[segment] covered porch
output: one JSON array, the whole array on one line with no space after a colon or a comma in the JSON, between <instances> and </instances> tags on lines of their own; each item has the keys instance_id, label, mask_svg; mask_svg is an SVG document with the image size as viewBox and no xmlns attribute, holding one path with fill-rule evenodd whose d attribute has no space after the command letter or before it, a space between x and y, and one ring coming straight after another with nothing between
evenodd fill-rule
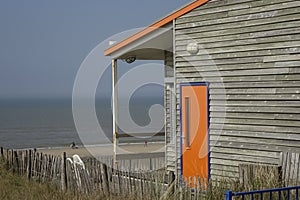
<instances>
[{"instance_id":1,"label":"covered porch","mask_svg":"<svg viewBox=\"0 0 300 200\"><path fill-rule=\"evenodd\" d=\"M174 87L173 51L173 21L160 28L149 27L138 33L116 44L111 45L111 47L105 51L105 55L112 57L112 94L113 129L114 159L114 163L117 164L119 141L125 138L144 136L143 137L159 136L165 137L164 143L167 144L165 151L168 151L168 148L174 147L170 145L173 140L170 136L171 136L170 132L175 132L174 126L172 125L174 121L171 120L170 114L174 115L175 109ZM121 60L129 64L131 64L137 60L148 61L156 60L163 61L164 71L164 78L163 82L164 88L164 109L165 107L164 122L165 127L163 131L152 133L143 132L141 133L120 133L118 125L119 114L118 107L119 100L118 97L119 92L118 89L118 61ZM149 75L147 74L140 74L142 78ZM146 30L146 35L140 35ZM175 149L170 150L175 152ZM174 103L170 102L174 101Z\"/></svg>"}]
</instances>

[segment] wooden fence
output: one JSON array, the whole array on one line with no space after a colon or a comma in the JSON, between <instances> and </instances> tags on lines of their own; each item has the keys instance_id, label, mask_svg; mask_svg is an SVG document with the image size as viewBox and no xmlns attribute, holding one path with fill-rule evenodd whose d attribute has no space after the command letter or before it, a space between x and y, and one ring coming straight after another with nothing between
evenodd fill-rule
<instances>
[{"instance_id":1,"label":"wooden fence","mask_svg":"<svg viewBox=\"0 0 300 200\"><path fill-rule=\"evenodd\" d=\"M174 174L166 174L164 168L164 158L158 154L150 155L146 159L145 155L133 156L135 158L130 160L132 156L126 155L119 156L116 168L113 168L114 164L111 156L102 157L97 159L93 158L89 158L83 159L84 167L80 165L72 163L65 153L60 156L47 155L33 150L9 150L1 148L0 157L5 163L7 169L15 173L36 181L50 183L65 191L84 193L96 192L104 196L129 196L135 199L154 199L164 198L168 199L170 195L175 198L188 199L197 199L208 194L203 192L206 189L212 187L206 185L207 182L196 177L189 177L184 180L175 179ZM299 165L300 155L295 153L285 153L281 154L279 165L275 166L270 166L247 164L240 164L239 169L240 176L239 183L245 188L255 182L255 177L261 177L261 179L268 181L268 184L276 184L282 182L287 186L299 181L300 179L300 169ZM220 188L216 188L211 194L216 193Z\"/></svg>"},{"instance_id":2,"label":"wooden fence","mask_svg":"<svg viewBox=\"0 0 300 200\"><path fill-rule=\"evenodd\" d=\"M247 186L255 184L259 181L260 182L265 180L270 184L274 184L269 187L275 186L273 187L284 187L295 186L299 185L300 181L300 154L293 152L281 152L279 159L278 165L273 165L251 164L239 164L239 178L240 182L243 186Z\"/></svg>"},{"instance_id":3,"label":"wooden fence","mask_svg":"<svg viewBox=\"0 0 300 200\"><path fill-rule=\"evenodd\" d=\"M141 159L125 160L119 160L116 170L113 167L112 156L102 157L97 159L91 158L83 159L85 166L83 167L80 165L69 162L68 161L66 153L64 153L60 156L47 155L33 150L6 150L1 147L1 157L4 161L8 170L12 170L14 173L25 176L30 179L40 182L44 182L51 183L65 191L66 190L74 192L87 193L96 191L105 196L115 195L122 196L131 196L139 198L146 194L149 196L158 197L162 196L167 189L169 179L164 170L149 171L148 169L144 170L146 166L157 169L162 167L164 158L155 157ZM118 169L122 167L122 171Z\"/></svg>"},{"instance_id":4,"label":"wooden fence","mask_svg":"<svg viewBox=\"0 0 300 200\"><path fill-rule=\"evenodd\" d=\"M300 155L299 153L291 152L281 152L280 157L279 166L281 167L282 171L282 178L285 183L286 186L293 186L300 183Z\"/></svg>"},{"instance_id":5,"label":"wooden fence","mask_svg":"<svg viewBox=\"0 0 300 200\"><path fill-rule=\"evenodd\" d=\"M31 150L18 151L12 150L4 150L1 146L1 158L5 161L7 169L11 170L15 173L21 175L25 175L28 179L32 179L36 180L40 182L51 182L60 187L61 173L61 158L36 152L37 151Z\"/></svg>"}]
</instances>

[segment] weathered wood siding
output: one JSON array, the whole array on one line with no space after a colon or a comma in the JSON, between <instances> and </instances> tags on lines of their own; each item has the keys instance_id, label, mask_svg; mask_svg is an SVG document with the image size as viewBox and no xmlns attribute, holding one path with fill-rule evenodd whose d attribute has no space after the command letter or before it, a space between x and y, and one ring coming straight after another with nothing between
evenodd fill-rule
<instances>
[{"instance_id":1,"label":"weathered wood siding","mask_svg":"<svg viewBox=\"0 0 300 200\"><path fill-rule=\"evenodd\" d=\"M300 1L290 0L214 0L177 19L175 23L175 61L177 101L177 141L179 146L180 134L179 84L183 82L209 82L210 102L210 134L211 156L211 173L213 179L223 176L230 177L238 177L238 164L243 163L249 163L278 164L279 152L284 151L300 152L300 12ZM190 42L197 42L203 49L196 55L190 55L185 49ZM180 169L180 160L178 159L176 168Z\"/></svg>"},{"instance_id":2,"label":"weathered wood siding","mask_svg":"<svg viewBox=\"0 0 300 200\"><path fill-rule=\"evenodd\" d=\"M165 98L164 96L165 102L165 120L166 150L166 154L165 152L166 158L166 167L168 171L175 171L176 161L176 157L175 138L175 130L174 120L175 114L174 101L176 97L175 98L174 91L174 83L170 82L171 81L174 76L173 53L170 51L166 51L165 54L165 75L166 81L169 79L168 82L165 82Z\"/></svg>"}]
</instances>

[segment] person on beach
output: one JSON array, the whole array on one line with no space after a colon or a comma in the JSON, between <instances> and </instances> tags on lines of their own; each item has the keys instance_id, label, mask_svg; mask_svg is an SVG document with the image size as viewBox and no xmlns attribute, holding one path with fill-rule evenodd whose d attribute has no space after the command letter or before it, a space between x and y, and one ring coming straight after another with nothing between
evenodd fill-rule
<instances>
[{"instance_id":1,"label":"person on beach","mask_svg":"<svg viewBox=\"0 0 300 200\"><path fill-rule=\"evenodd\" d=\"M70 146L72 149L77 149L77 147L75 143L76 142L72 142Z\"/></svg>"},{"instance_id":2,"label":"person on beach","mask_svg":"<svg viewBox=\"0 0 300 200\"><path fill-rule=\"evenodd\" d=\"M145 140L144 143L144 147L147 147L147 140Z\"/></svg>"}]
</instances>

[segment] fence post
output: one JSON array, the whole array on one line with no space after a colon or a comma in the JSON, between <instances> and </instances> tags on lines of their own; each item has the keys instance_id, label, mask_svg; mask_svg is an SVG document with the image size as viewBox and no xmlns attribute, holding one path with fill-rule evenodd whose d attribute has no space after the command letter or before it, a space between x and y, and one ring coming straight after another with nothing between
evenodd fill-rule
<instances>
[{"instance_id":1,"label":"fence post","mask_svg":"<svg viewBox=\"0 0 300 200\"><path fill-rule=\"evenodd\" d=\"M62 158L61 165L61 187L62 191L66 191L67 189L67 181L66 166L66 152L63 152L61 158Z\"/></svg>"},{"instance_id":2,"label":"fence post","mask_svg":"<svg viewBox=\"0 0 300 200\"><path fill-rule=\"evenodd\" d=\"M15 150L11 149L10 154L11 158L10 156L10 169L12 169L14 174L14 151Z\"/></svg>"},{"instance_id":3,"label":"fence post","mask_svg":"<svg viewBox=\"0 0 300 200\"><path fill-rule=\"evenodd\" d=\"M109 183L107 171L107 166L103 163L101 163L101 169L102 175L103 185L104 193L106 196L107 198L109 195L109 190L110 192L109 187Z\"/></svg>"},{"instance_id":4,"label":"fence post","mask_svg":"<svg viewBox=\"0 0 300 200\"><path fill-rule=\"evenodd\" d=\"M31 160L32 156L30 155L32 155L32 151L30 150L29 149L27 156L28 156L27 163L27 178L30 179L31 179L32 169L31 162L32 164Z\"/></svg>"},{"instance_id":5,"label":"fence post","mask_svg":"<svg viewBox=\"0 0 300 200\"><path fill-rule=\"evenodd\" d=\"M232 191L228 190L226 192L226 200L232 200Z\"/></svg>"},{"instance_id":6,"label":"fence post","mask_svg":"<svg viewBox=\"0 0 300 200\"><path fill-rule=\"evenodd\" d=\"M19 163L18 152L16 151L14 151L15 164L15 168L14 172L17 172L15 173L20 174Z\"/></svg>"},{"instance_id":7,"label":"fence post","mask_svg":"<svg viewBox=\"0 0 300 200\"><path fill-rule=\"evenodd\" d=\"M6 149L6 168L8 171L10 167L9 164L10 166L9 159L9 151L10 150Z\"/></svg>"},{"instance_id":8,"label":"fence post","mask_svg":"<svg viewBox=\"0 0 300 200\"><path fill-rule=\"evenodd\" d=\"M1 148L1 159L5 160L4 159L4 150L2 146Z\"/></svg>"},{"instance_id":9,"label":"fence post","mask_svg":"<svg viewBox=\"0 0 300 200\"><path fill-rule=\"evenodd\" d=\"M150 158L149 163L150 167L150 171L154 170L153 169L152 164L152 158L150 156L149 160Z\"/></svg>"}]
</instances>

